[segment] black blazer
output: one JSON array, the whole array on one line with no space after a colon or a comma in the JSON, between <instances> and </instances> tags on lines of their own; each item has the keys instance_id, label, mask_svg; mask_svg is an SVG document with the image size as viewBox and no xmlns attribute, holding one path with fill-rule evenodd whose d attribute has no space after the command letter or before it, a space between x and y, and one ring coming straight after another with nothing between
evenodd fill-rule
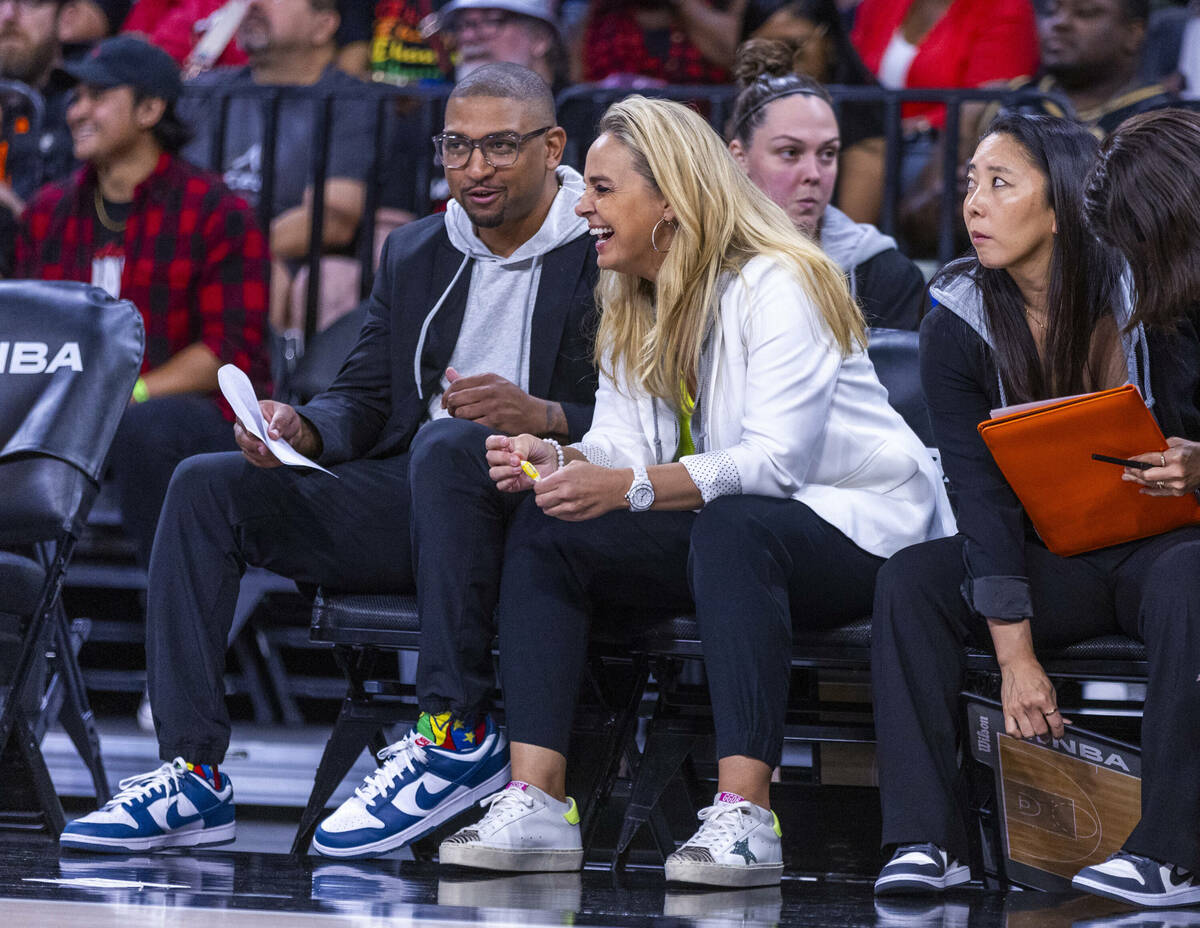
<instances>
[{"instance_id":1,"label":"black blazer","mask_svg":"<svg viewBox=\"0 0 1200 928\"><path fill-rule=\"evenodd\" d=\"M359 458L382 458L405 452L422 421L427 417L429 398L441 392L441 378L455 347L464 317L471 279L471 265L466 266L430 323L418 362L415 356L425 318L453 280L465 256L451 245L441 213L403 226L387 236L368 306L368 314L357 342L330 388L298 409L320 434L324 446L319 462L326 466ZM598 377L591 358L597 319L592 295L597 275L595 252L590 236L585 233L545 255L530 329L529 394L562 404L572 441L580 438L590 426ZM425 398L418 396L417 369Z\"/></svg>"}]
</instances>

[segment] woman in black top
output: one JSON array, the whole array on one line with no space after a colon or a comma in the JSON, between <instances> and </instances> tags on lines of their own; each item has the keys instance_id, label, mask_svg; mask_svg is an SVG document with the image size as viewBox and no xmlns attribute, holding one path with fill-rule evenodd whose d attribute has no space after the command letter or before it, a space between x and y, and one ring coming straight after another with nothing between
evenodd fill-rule
<instances>
[{"instance_id":1,"label":"woman in black top","mask_svg":"<svg viewBox=\"0 0 1200 928\"><path fill-rule=\"evenodd\" d=\"M1117 855L1076 875L1076 887L1143 905L1176 905L1200 901L1200 880L1190 873L1200 866L1200 647L1200 527L1190 527L1064 559L1046 550L976 431L994 407L1135 383L1172 441L1171 451L1138 456L1161 466L1141 472L1155 493L1191 491L1200 481L1190 452L1200 435L1200 349L1193 310L1175 312L1170 320L1131 293L1160 296L1168 285L1163 278L1150 283L1139 261L1179 231L1169 214L1145 225L1158 206L1146 205L1131 236L1119 210L1105 238L1114 244L1140 240L1143 253L1131 249L1132 278L1118 252L1096 239L1083 221L1083 181L1095 159L1096 144L1085 130L1066 121L1040 116L1004 116L992 123L969 164L964 217L977 256L947 266L930 288L938 304L920 328L922 381L958 520L958 536L915 546L895 555L879 573L873 625L873 678L885 844L898 847L876 882L876 893L937 891L969 879L957 748L966 643L994 649L1001 668L1005 728L1011 737L1064 736L1054 688L1036 657L1036 649L1119 632L1146 642L1150 674L1143 721L1143 818ZM1097 214L1118 197L1137 198L1141 184L1125 184L1113 195L1113 142L1109 142L1088 196ZM1200 209L1200 183L1192 155L1180 155L1171 170L1189 172L1190 193L1176 188L1164 202Z\"/></svg>"}]
</instances>

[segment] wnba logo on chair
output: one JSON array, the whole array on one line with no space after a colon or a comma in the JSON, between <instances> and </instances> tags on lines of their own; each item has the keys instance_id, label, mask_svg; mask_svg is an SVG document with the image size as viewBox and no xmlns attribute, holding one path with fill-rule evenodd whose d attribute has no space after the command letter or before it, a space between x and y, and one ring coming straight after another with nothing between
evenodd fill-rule
<instances>
[{"instance_id":1,"label":"wnba logo on chair","mask_svg":"<svg viewBox=\"0 0 1200 928\"><path fill-rule=\"evenodd\" d=\"M51 374L63 368L78 372L84 370L78 342L64 342L51 356L51 346L44 342L0 341L0 372L12 374Z\"/></svg>"}]
</instances>

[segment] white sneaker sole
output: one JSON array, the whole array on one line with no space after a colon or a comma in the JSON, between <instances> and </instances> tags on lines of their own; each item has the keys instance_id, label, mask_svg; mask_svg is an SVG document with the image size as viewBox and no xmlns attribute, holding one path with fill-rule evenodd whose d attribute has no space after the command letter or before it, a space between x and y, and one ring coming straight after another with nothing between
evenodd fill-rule
<instances>
[{"instance_id":1,"label":"white sneaker sole","mask_svg":"<svg viewBox=\"0 0 1200 928\"><path fill-rule=\"evenodd\" d=\"M748 887L776 885L781 882L783 863L773 864L743 865L730 866L714 863L691 861L675 861L668 859L665 865L665 878L668 883L682 883L729 887Z\"/></svg>"},{"instance_id":2,"label":"white sneaker sole","mask_svg":"<svg viewBox=\"0 0 1200 928\"><path fill-rule=\"evenodd\" d=\"M1115 889L1107 884L1077 874L1072 881L1072 887L1115 900L1153 908L1166 908L1200 903L1200 886L1181 889L1175 892L1162 894L1140 893Z\"/></svg>"},{"instance_id":3,"label":"white sneaker sole","mask_svg":"<svg viewBox=\"0 0 1200 928\"><path fill-rule=\"evenodd\" d=\"M493 847L483 845L451 844L443 842L439 849L439 863L479 869L518 872L554 872L577 871L583 867L583 849L516 849Z\"/></svg>"},{"instance_id":4,"label":"white sneaker sole","mask_svg":"<svg viewBox=\"0 0 1200 928\"><path fill-rule=\"evenodd\" d=\"M950 869L940 878L914 874L897 874L878 878L874 885L874 895L907 894L924 894L937 893L969 881L971 877L969 866L959 865Z\"/></svg>"},{"instance_id":5,"label":"white sneaker sole","mask_svg":"<svg viewBox=\"0 0 1200 928\"><path fill-rule=\"evenodd\" d=\"M236 821L220 826L177 831L166 834L141 838L111 838L99 836L65 833L60 836L60 847L64 849L116 853L128 851L143 851L161 848L209 846L231 843L236 839Z\"/></svg>"},{"instance_id":6,"label":"white sneaker sole","mask_svg":"<svg viewBox=\"0 0 1200 928\"><path fill-rule=\"evenodd\" d=\"M479 786L464 790L440 804L424 818L398 833L366 844L345 848L324 846L315 836L312 844L313 850L325 857L347 859L377 856L405 845L425 835L450 819L472 807L477 801L503 788L511 780L511 765L506 765L503 769Z\"/></svg>"}]
</instances>

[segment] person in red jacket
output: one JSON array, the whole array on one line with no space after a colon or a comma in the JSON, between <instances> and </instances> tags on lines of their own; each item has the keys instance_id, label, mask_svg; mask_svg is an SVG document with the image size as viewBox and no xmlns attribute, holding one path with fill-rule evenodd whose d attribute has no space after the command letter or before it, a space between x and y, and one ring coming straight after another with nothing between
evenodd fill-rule
<instances>
[{"instance_id":1,"label":"person in red jacket","mask_svg":"<svg viewBox=\"0 0 1200 928\"><path fill-rule=\"evenodd\" d=\"M67 115L81 169L68 179L42 187L26 208L17 237L16 277L31 279L81 281L133 302L142 314L147 339L142 369L108 459L119 495L124 527L135 539L139 562L148 564L158 516L171 475L179 461L192 454L233 449L232 413L217 390L217 368L230 362L247 372L260 395L269 396L268 359L264 339L269 268L267 244L248 205L215 177L177 157L189 133L173 110L182 86L177 67L165 52L129 35L106 40L64 70L79 82Z\"/></svg>"},{"instance_id":2,"label":"person in red jacket","mask_svg":"<svg viewBox=\"0 0 1200 928\"><path fill-rule=\"evenodd\" d=\"M857 11L851 38L864 63L886 88L970 88L1035 73L1039 54L1033 6L1030 0L863 0ZM944 108L933 104L912 104L904 109L906 128L939 128L945 124Z\"/></svg>"},{"instance_id":3,"label":"person in red jacket","mask_svg":"<svg viewBox=\"0 0 1200 928\"><path fill-rule=\"evenodd\" d=\"M227 0L137 0L123 26L123 32L143 34L149 41L166 51L182 66L223 7L227 6ZM247 63L247 56L231 37L229 41L217 51L214 60L205 62L206 66L241 66Z\"/></svg>"},{"instance_id":4,"label":"person in red jacket","mask_svg":"<svg viewBox=\"0 0 1200 928\"><path fill-rule=\"evenodd\" d=\"M966 89L1031 77L1038 68L1038 41L1032 0L864 0L857 9L851 39L868 69L875 74L882 86L895 89L947 88ZM934 103L908 103L902 109L904 139L900 173L900 218L905 247L911 256L934 254L937 240L936 198L931 192L940 191L939 154L946 117L945 106ZM975 139L971 138L963 152L972 151ZM981 105L975 105L975 119Z\"/></svg>"}]
</instances>

